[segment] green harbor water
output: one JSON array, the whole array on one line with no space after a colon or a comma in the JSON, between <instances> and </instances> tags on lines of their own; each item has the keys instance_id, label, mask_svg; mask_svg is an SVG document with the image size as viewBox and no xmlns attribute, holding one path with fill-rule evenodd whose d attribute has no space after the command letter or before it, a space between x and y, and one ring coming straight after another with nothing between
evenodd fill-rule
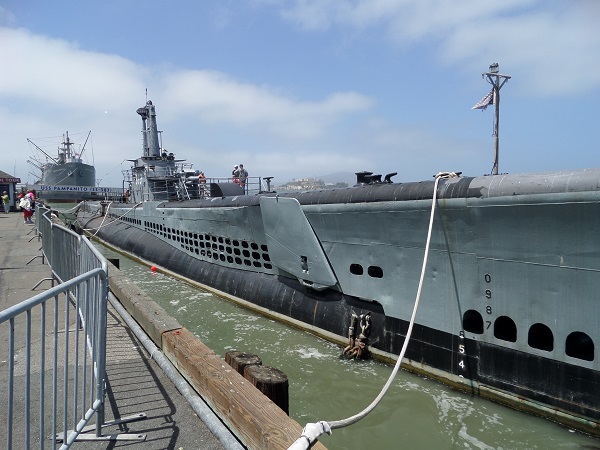
<instances>
[{"instance_id":1,"label":"green harbor water","mask_svg":"<svg viewBox=\"0 0 600 450\"><path fill-rule=\"evenodd\" d=\"M341 348L318 337L256 314L185 282L160 273L152 272L149 268L104 247L100 247L106 257L120 259L121 270L170 314L222 357L231 349L258 354L265 365L280 369L288 376L290 388L290 416L303 426L309 422L339 420L353 415L365 408L378 394L390 375L393 367L374 361L355 361L340 359ZM532 416L444 386L437 382L400 370L387 395L371 414L355 425L334 431L332 435L322 437L321 442L330 449L600 449L600 440L558 425L548 420Z\"/></svg>"}]
</instances>

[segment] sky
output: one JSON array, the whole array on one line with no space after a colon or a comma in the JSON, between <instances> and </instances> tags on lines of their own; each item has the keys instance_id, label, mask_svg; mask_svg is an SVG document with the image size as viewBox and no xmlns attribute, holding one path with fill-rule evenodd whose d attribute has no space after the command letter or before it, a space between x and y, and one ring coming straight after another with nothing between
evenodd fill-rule
<instances>
[{"instance_id":1,"label":"sky","mask_svg":"<svg viewBox=\"0 0 600 450\"><path fill-rule=\"evenodd\" d=\"M85 162L95 165L98 186L121 186L122 174L142 152L141 119L135 110L149 100L155 105L163 147L210 177L228 176L235 164L243 163L251 176L273 176L275 185L294 179L363 171L385 174L397 171L395 182L429 180L439 171L460 171L468 177L491 173L494 162L493 107L483 111L470 109L492 88L482 76L493 62L511 79L500 89L499 170L502 174L599 167L600 43L600 0L506 0L499 2L475 0L219 0L132 1L0 0L0 169L33 184L37 169L27 161L44 160L28 138L54 157L67 130Z\"/></svg>"}]
</instances>

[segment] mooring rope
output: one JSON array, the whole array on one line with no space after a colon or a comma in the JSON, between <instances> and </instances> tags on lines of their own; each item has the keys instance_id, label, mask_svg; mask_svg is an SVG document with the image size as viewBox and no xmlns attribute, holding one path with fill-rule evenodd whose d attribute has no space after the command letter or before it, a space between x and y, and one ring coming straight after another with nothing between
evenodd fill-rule
<instances>
[{"instance_id":1,"label":"mooring rope","mask_svg":"<svg viewBox=\"0 0 600 450\"><path fill-rule=\"evenodd\" d=\"M427 263L433 225L437 195L437 189L440 178L447 179L459 176L453 172L440 172L435 177L429 226L420 279L417 293L410 322L402 348L396 363L392 372L386 383L377 397L362 411L355 415L345 419L327 422L328 421L320 421L316 423L309 423L304 427L301 437L294 442L287 450L307 450L314 444L318 437L324 433L331 434L333 429L342 428L354 424L372 412L387 392L401 366L401 362L404 357L410 339L420 300Z\"/></svg>"},{"instance_id":2,"label":"mooring rope","mask_svg":"<svg viewBox=\"0 0 600 450\"><path fill-rule=\"evenodd\" d=\"M70 213L75 213L81 206L84 202L85 201L82 201L78 203L74 207L66 210L60 210L59 212L63 214Z\"/></svg>"},{"instance_id":3,"label":"mooring rope","mask_svg":"<svg viewBox=\"0 0 600 450\"><path fill-rule=\"evenodd\" d=\"M86 231L91 232L92 230L96 230L92 236L95 237L99 230L104 227L110 225L115 222L120 220L133 210L144 203L141 202L136 204L124 213L121 215L115 218L111 221L105 224L104 223L108 214L110 207L113 202L109 202L103 219L99 227L84 228L83 230Z\"/></svg>"}]
</instances>

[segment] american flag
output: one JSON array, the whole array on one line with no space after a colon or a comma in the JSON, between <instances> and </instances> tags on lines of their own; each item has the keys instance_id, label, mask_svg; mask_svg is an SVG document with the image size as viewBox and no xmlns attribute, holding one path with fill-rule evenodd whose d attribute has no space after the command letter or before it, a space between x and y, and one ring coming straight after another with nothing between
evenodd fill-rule
<instances>
[{"instance_id":1,"label":"american flag","mask_svg":"<svg viewBox=\"0 0 600 450\"><path fill-rule=\"evenodd\" d=\"M493 88L489 93L472 107L472 109L478 109L485 110L489 105L494 104L494 95Z\"/></svg>"}]
</instances>

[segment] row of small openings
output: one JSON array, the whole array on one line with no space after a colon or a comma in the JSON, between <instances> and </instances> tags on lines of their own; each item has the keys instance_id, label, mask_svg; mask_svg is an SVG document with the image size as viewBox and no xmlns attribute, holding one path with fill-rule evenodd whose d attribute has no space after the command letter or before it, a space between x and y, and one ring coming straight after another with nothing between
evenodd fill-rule
<instances>
[{"instance_id":1,"label":"row of small openings","mask_svg":"<svg viewBox=\"0 0 600 450\"><path fill-rule=\"evenodd\" d=\"M208 258L242 266L250 267L272 269L267 246L263 244L259 246L257 243L217 236L206 233L195 233L172 228L151 222L145 220L144 225L147 231L153 233L180 244L181 248L201 256Z\"/></svg>"},{"instance_id":2,"label":"row of small openings","mask_svg":"<svg viewBox=\"0 0 600 450\"><path fill-rule=\"evenodd\" d=\"M120 217L121 220L126 222L138 225L141 225L141 221L140 219L136 219L132 217L124 216L125 217Z\"/></svg>"},{"instance_id":3,"label":"row of small openings","mask_svg":"<svg viewBox=\"0 0 600 450\"><path fill-rule=\"evenodd\" d=\"M377 278L383 278L383 269L378 266L369 266L367 269L367 273L370 277ZM364 274L364 270L362 265L356 263L350 264L350 272L355 275L359 276Z\"/></svg>"},{"instance_id":4,"label":"row of small openings","mask_svg":"<svg viewBox=\"0 0 600 450\"><path fill-rule=\"evenodd\" d=\"M568 356L579 359L593 362L595 349L593 340L584 332L576 331L569 334L566 339L565 346L565 352ZM546 325L541 323L536 323L529 328L528 335L528 345L532 348L550 352L554 350L554 338L552 330ZM510 342L517 342L517 328L515 323L510 317L504 316L500 316L494 321L493 328L494 337L498 339ZM484 330L484 320L482 316L478 311L472 310L467 310L463 316L463 329L474 334L483 334Z\"/></svg>"},{"instance_id":5,"label":"row of small openings","mask_svg":"<svg viewBox=\"0 0 600 450\"><path fill-rule=\"evenodd\" d=\"M121 214L110 213L109 212L108 217L122 220L122 221L138 225L141 225L141 221L140 219L136 219L132 217L124 216L119 215Z\"/></svg>"}]
</instances>

